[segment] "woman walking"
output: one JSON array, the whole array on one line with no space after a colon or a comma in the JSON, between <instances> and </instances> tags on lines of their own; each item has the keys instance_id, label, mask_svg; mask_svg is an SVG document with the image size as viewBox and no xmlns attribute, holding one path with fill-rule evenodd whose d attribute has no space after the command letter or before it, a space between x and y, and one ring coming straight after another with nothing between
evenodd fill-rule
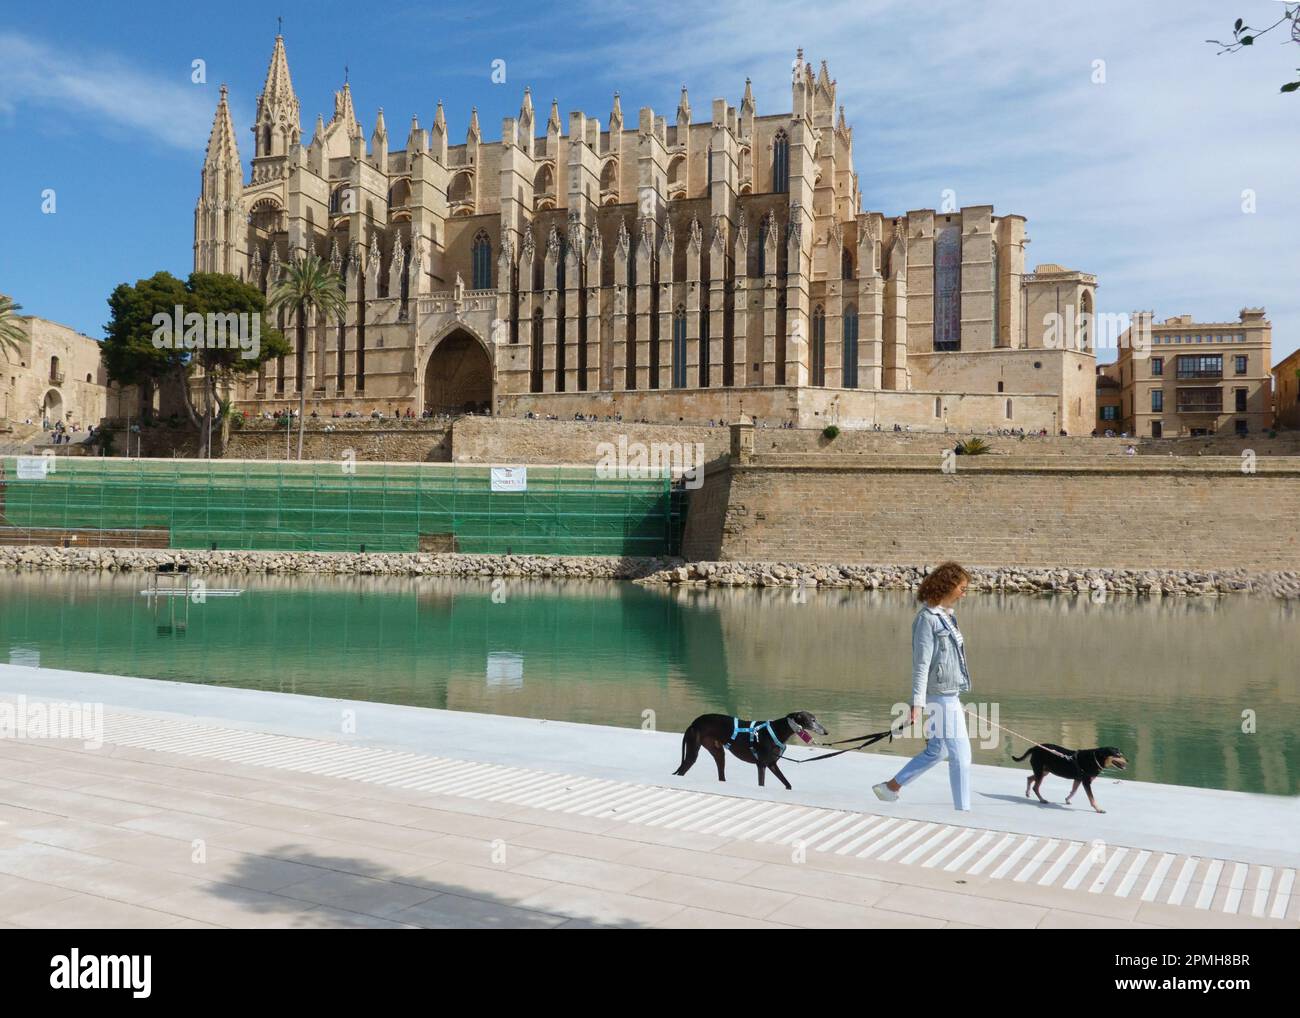
<instances>
[{"instance_id":1,"label":"woman walking","mask_svg":"<svg viewBox=\"0 0 1300 1018\"><path fill-rule=\"evenodd\" d=\"M925 577L917 592L921 606L912 627L913 664L910 721L913 726L921 719L922 705L927 709L925 749L906 764L893 778L872 787L881 800L896 801L901 788L947 757L954 809L970 811L970 748L960 694L971 689L963 638L952 609L966 593L971 575L956 562L944 562Z\"/></svg>"}]
</instances>

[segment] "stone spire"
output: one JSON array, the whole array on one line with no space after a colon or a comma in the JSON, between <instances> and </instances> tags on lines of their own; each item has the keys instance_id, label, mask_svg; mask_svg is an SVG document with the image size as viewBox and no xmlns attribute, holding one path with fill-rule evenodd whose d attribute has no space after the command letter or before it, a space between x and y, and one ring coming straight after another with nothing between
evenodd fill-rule
<instances>
[{"instance_id":1,"label":"stone spire","mask_svg":"<svg viewBox=\"0 0 1300 1018\"><path fill-rule=\"evenodd\" d=\"M755 102L752 90L751 79L747 77L741 103L741 109L742 113L754 113L755 109Z\"/></svg>"},{"instance_id":2,"label":"stone spire","mask_svg":"<svg viewBox=\"0 0 1300 1018\"><path fill-rule=\"evenodd\" d=\"M345 80L342 89L335 93L334 112L330 124L341 121L348 136L355 137L361 135L361 127L355 113L349 82Z\"/></svg>"},{"instance_id":3,"label":"stone spire","mask_svg":"<svg viewBox=\"0 0 1300 1018\"><path fill-rule=\"evenodd\" d=\"M472 110L469 126L467 133L466 143L472 145L481 143L481 134L478 115L476 105Z\"/></svg>"},{"instance_id":4,"label":"stone spire","mask_svg":"<svg viewBox=\"0 0 1300 1018\"><path fill-rule=\"evenodd\" d=\"M677 111L677 117L679 125L684 124L689 125L691 117L691 109L688 94L687 86L683 83L681 90L679 104Z\"/></svg>"},{"instance_id":5,"label":"stone spire","mask_svg":"<svg viewBox=\"0 0 1300 1018\"><path fill-rule=\"evenodd\" d=\"M441 165L446 166L448 149L447 128L443 103L439 99L436 109L430 133L430 152L435 161Z\"/></svg>"},{"instance_id":6,"label":"stone spire","mask_svg":"<svg viewBox=\"0 0 1300 1018\"><path fill-rule=\"evenodd\" d=\"M228 103L228 87L223 83L220 87L220 96L208 142L204 163L205 171L210 168L240 168L240 160L234 126Z\"/></svg>"},{"instance_id":7,"label":"stone spire","mask_svg":"<svg viewBox=\"0 0 1300 1018\"><path fill-rule=\"evenodd\" d=\"M623 123L623 115L621 107L620 93L615 91L613 99L613 106L610 115L609 121L610 131L621 130Z\"/></svg>"},{"instance_id":8,"label":"stone spire","mask_svg":"<svg viewBox=\"0 0 1300 1018\"><path fill-rule=\"evenodd\" d=\"M550 114L548 121L548 134L553 129L556 134L561 133L561 122L558 107L558 100L553 98Z\"/></svg>"},{"instance_id":9,"label":"stone spire","mask_svg":"<svg viewBox=\"0 0 1300 1018\"><path fill-rule=\"evenodd\" d=\"M255 136L255 158L287 155L291 146L300 144L300 104L293 89L283 37L277 34L265 82L257 101L257 112L253 129Z\"/></svg>"},{"instance_id":10,"label":"stone spire","mask_svg":"<svg viewBox=\"0 0 1300 1018\"><path fill-rule=\"evenodd\" d=\"M526 86L524 92L519 114L519 122L521 125L528 124L530 131L535 119L535 116L530 87Z\"/></svg>"},{"instance_id":11,"label":"stone spire","mask_svg":"<svg viewBox=\"0 0 1300 1018\"><path fill-rule=\"evenodd\" d=\"M195 213L194 267L196 271L217 272L240 275L245 271L247 234L242 208L243 173L232 119L228 103L228 88L223 84L208 143L201 178L201 190Z\"/></svg>"}]
</instances>

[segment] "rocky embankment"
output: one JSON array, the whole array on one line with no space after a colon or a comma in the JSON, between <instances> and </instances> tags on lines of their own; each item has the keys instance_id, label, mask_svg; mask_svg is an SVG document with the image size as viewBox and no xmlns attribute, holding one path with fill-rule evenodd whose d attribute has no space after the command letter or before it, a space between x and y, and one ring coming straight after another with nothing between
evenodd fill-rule
<instances>
[{"instance_id":1,"label":"rocky embankment","mask_svg":"<svg viewBox=\"0 0 1300 1018\"><path fill-rule=\"evenodd\" d=\"M111 572L151 572L157 565L167 563L186 564L194 574L298 574L469 577L503 577L632 580L663 572L681 560L665 558L578 556L441 554L421 553L338 553L267 551L151 549L102 549L23 546L0 548L0 570L57 570Z\"/></svg>"},{"instance_id":2,"label":"rocky embankment","mask_svg":"<svg viewBox=\"0 0 1300 1018\"><path fill-rule=\"evenodd\" d=\"M1081 568L972 567L972 590L1033 594L1130 594L1160 596L1191 596L1236 593L1261 593L1284 598L1300 598L1300 572L1253 573L1245 570L1205 570ZM646 577L640 582L718 587L794 587L884 590L915 590L929 569L924 566L832 565L782 562L726 562L697 562L674 565Z\"/></svg>"},{"instance_id":3,"label":"rocky embankment","mask_svg":"<svg viewBox=\"0 0 1300 1018\"><path fill-rule=\"evenodd\" d=\"M633 580L646 584L708 587L914 590L926 574L926 566L817 564L782 562L687 562L672 558L404 553L349 553L151 549L108 549L14 546L0 548L0 570L127 572L149 572L162 563L186 564L194 574L343 575L536 578L540 579ZM972 590L1004 593L1177 596L1196 596L1250 593L1300 599L1300 572L1284 571L1262 573L1240 570L972 567Z\"/></svg>"}]
</instances>

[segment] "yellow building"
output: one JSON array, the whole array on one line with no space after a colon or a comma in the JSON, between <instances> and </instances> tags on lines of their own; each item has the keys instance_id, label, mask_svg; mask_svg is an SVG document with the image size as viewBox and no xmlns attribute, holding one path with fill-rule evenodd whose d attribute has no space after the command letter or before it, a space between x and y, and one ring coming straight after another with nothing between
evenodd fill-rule
<instances>
[{"instance_id":1,"label":"yellow building","mask_svg":"<svg viewBox=\"0 0 1300 1018\"><path fill-rule=\"evenodd\" d=\"M1300 428L1300 350L1296 350L1276 365L1272 371L1274 390L1276 420L1279 426L1290 428Z\"/></svg>"},{"instance_id":2,"label":"yellow building","mask_svg":"<svg viewBox=\"0 0 1300 1018\"><path fill-rule=\"evenodd\" d=\"M1253 434L1268 429L1273 423L1271 384L1271 326L1262 308L1243 308L1236 322L1197 323L1188 315L1176 316L1156 324L1150 312L1138 312L1130 328L1120 337L1119 378L1121 389L1121 430L1138 437L1196 436L1220 433Z\"/></svg>"}]
</instances>

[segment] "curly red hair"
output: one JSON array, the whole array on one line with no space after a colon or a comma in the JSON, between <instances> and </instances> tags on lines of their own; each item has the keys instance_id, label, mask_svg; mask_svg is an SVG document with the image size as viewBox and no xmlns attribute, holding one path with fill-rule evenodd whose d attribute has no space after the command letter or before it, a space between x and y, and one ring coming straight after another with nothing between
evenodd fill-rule
<instances>
[{"instance_id":1,"label":"curly red hair","mask_svg":"<svg viewBox=\"0 0 1300 1018\"><path fill-rule=\"evenodd\" d=\"M957 562L949 561L941 564L931 571L923 580L916 591L918 600L927 604L938 604L947 598L962 581L971 581L971 574Z\"/></svg>"}]
</instances>

